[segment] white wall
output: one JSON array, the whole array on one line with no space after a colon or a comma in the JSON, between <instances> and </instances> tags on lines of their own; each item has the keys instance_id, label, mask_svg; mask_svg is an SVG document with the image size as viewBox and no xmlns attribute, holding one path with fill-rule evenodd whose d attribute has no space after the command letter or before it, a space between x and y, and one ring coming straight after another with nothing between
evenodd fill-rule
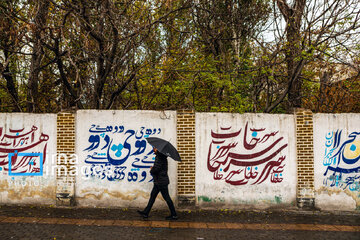
<instances>
[{"instance_id":1,"label":"white wall","mask_svg":"<svg viewBox=\"0 0 360 240\"><path fill-rule=\"evenodd\" d=\"M57 114L39 114L17 113L0 113L0 204L55 204L55 198L56 180L55 175L56 157L56 124ZM9 165L9 154L14 157ZM9 175L9 167L11 170L11 175ZM41 163L40 154L43 158ZM53 161L52 159L53 154L55 156Z\"/></svg>"},{"instance_id":2,"label":"white wall","mask_svg":"<svg viewBox=\"0 0 360 240\"><path fill-rule=\"evenodd\" d=\"M286 205L296 203L296 186L297 182L296 171L296 157L294 115L246 114L214 113L196 113L196 194L197 204L201 206L233 206L237 207L254 206L258 208L281 204ZM244 139L245 132L247 137Z\"/></svg>"},{"instance_id":3,"label":"white wall","mask_svg":"<svg viewBox=\"0 0 360 240\"><path fill-rule=\"evenodd\" d=\"M314 114L314 160L315 182L315 205L321 209L328 210L354 210L360 208L360 152L360 114Z\"/></svg>"},{"instance_id":4,"label":"white wall","mask_svg":"<svg viewBox=\"0 0 360 240\"><path fill-rule=\"evenodd\" d=\"M146 142L145 137L150 136L159 137L168 140L176 147L176 111L107 111L85 110L76 112L76 152L78 156L78 166L80 174L77 175L76 181L75 192L76 201L79 206L100 206L139 207L145 207L154 182L149 182L152 178L149 172L154 160L155 155L151 153L152 147ZM169 189L170 195L174 202L176 199L177 173L177 163L168 157L170 182ZM154 207L163 207L167 204L159 197L155 203ZM81 174L86 169L86 174Z\"/></svg>"}]
</instances>

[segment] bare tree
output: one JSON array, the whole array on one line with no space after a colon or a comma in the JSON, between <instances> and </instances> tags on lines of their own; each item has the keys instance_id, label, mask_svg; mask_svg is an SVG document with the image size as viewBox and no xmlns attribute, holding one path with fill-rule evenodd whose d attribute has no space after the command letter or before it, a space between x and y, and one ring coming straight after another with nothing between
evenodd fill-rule
<instances>
[{"instance_id":1,"label":"bare tree","mask_svg":"<svg viewBox=\"0 0 360 240\"><path fill-rule=\"evenodd\" d=\"M46 23L50 1L48 0L36 0L33 9L35 13L30 26L31 28L31 43L32 51L30 71L28 87L27 102L28 100L28 112L35 112L39 111L38 101L39 99L39 79L40 71L42 60L44 56L43 49L41 42L44 35L44 31L46 27Z\"/></svg>"},{"instance_id":2,"label":"bare tree","mask_svg":"<svg viewBox=\"0 0 360 240\"><path fill-rule=\"evenodd\" d=\"M244 56L246 51L249 46L248 43L250 38L255 36L255 35L267 18L268 12L268 5L262 1L256 0L232 0L228 1L208 0L201 0L196 1L192 12L194 25L195 25L195 36L205 46L204 50L206 54L211 54L217 59L221 58L224 60L224 64L223 69L218 70L228 70L232 60L236 62L236 66L240 65L240 59Z\"/></svg>"},{"instance_id":3,"label":"bare tree","mask_svg":"<svg viewBox=\"0 0 360 240\"><path fill-rule=\"evenodd\" d=\"M116 100L127 87L136 77L137 73L144 65L146 56L141 56L141 50L154 29L156 25L167 20L167 17L175 13L184 9L189 8L189 4L167 12L162 12L150 2L142 2L130 0L120 2L108 0L98 1L70 1L64 0L61 5L57 5L58 8L63 10L68 18L64 18L61 31L63 39L73 39L73 46L68 46L60 43L49 48L55 52L58 57L57 65L62 79L64 83L70 82L66 79L65 68L66 64L68 69L73 68L76 73L82 72L82 76L79 80L80 85L78 91L73 90L69 83L67 88L74 99L77 98L78 103L87 107L98 109L109 109L113 107ZM60 34L55 42L61 40Z\"/></svg>"},{"instance_id":4,"label":"bare tree","mask_svg":"<svg viewBox=\"0 0 360 240\"><path fill-rule=\"evenodd\" d=\"M267 95L263 108L265 112L271 112L282 103L286 100L288 112L295 107L300 107L302 104L304 75L303 71L308 65L317 60L326 58L329 64L342 62L353 68L356 68L349 57L352 53L352 47L358 40L360 33L360 3L356 0L295 0L291 1L281 0L274 0L273 31L273 43L266 43L258 41L260 50L266 57L265 65L270 66L272 74L275 78L270 79L259 78L257 83L261 82L265 88L263 92Z\"/></svg>"},{"instance_id":5,"label":"bare tree","mask_svg":"<svg viewBox=\"0 0 360 240\"><path fill-rule=\"evenodd\" d=\"M16 2L10 1L6 1L0 4L0 14L2 17L2 21L0 21L0 48L2 53L0 56L0 72L2 77L6 80L6 84L1 86L11 97L11 101L13 104L12 111L17 112L22 110L19 104L18 88L16 82L17 78L15 69L16 61L14 57L15 53L19 47L19 37L22 33L21 29L17 27L12 18L11 17L11 12L14 12L16 7Z\"/></svg>"}]
</instances>

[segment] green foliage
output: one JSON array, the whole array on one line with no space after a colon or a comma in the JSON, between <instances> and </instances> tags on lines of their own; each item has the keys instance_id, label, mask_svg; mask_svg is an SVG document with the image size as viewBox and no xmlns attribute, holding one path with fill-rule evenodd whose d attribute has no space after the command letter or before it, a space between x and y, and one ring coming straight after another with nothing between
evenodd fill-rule
<instances>
[{"instance_id":1,"label":"green foliage","mask_svg":"<svg viewBox=\"0 0 360 240\"><path fill-rule=\"evenodd\" d=\"M289 111L292 100L287 92L292 72L298 63L305 62L296 81L299 96L304 100L304 105L316 110L310 103L319 100L320 85L318 81L325 61L327 69L335 62L326 56L340 57L349 50L340 44L331 47L327 37L339 30L351 27L356 20L352 15L345 16L328 28L316 29L321 24L316 24L305 33L300 28L287 38L285 34L275 41L264 46L257 34L261 32L270 15L272 0L202 0L198 1L184 0L163 1L107 0L71 1L59 0L55 1L43 0L30 1L10 0L0 3L0 14L4 21L0 22L0 112L28 111L28 105L33 103L31 97L36 95L36 112L56 112L67 108L106 109L154 109L158 110L191 108L197 111L232 112L269 112L283 113ZM41 27L36 20L38 6L46 6L45 26ZM36 77L38 95L32 93L29 78ZM348 82L341 88L354 89L357 84ZM360 61L353 54L352 58L355 65ZM339 39L345 40L348 36L338 34ZM40 56L37 66L34 60L35 55ZM360 46L354 46L353 52L359 52ZM324 37L317 38L321 33Z\"/></svg>"}]
</instances>

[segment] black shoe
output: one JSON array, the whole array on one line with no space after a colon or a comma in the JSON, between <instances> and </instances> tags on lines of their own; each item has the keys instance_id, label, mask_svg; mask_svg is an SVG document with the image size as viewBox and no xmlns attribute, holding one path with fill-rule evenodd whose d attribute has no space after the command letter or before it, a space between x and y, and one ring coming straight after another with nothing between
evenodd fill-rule
<instances>
[{"instance_id":1,"label":"black shoe","mask_svg":"<svg viewBox=\"0 0 360 240\"><path fill-rule=\"evenodd\" d=\"M176 215L171 215L169 216L168 216L164 219L169 220L178 220L178 216Z\"/></svg>"},{"instance_id":2,"label":"black shoe","mask_svg":"<svg viewBox=\"0 0 360 240\"><path fill-rule=\"evenodd\" d=\"M148 218L148 214L143 211L137 210L138 213L144 218Z\"/></svg>"}]
</instances>

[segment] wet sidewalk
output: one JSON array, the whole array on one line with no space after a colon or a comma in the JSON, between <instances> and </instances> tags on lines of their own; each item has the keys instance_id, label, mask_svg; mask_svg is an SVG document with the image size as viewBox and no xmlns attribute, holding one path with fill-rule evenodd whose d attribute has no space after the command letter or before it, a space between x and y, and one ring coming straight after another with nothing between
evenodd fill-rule
<instances>
[{"instance_id":1,"label":"wet sidewalk","mask_svg":"<svg viewBox=\"0 0 360 240\"><path fill-rule=\"evenodd\" d=\"M126 237L134 239L238 239L242 235L247 238L251 236L255 239L267 239L271 238L278 239L320 239L324 238L331 239L360 239L360 213L354 212L336 212L302 211L297 209L285 210L261 211L243 210L233 211L225 209L213 210L178 210L179 220L175 221L164 221L169 212L165 210L154 210L148 219L144 220L137 214L136 209L118 208L114 209L104 208L68 208L0 206L0 239L122 239Z\"/></svg>"}]
</instances>

